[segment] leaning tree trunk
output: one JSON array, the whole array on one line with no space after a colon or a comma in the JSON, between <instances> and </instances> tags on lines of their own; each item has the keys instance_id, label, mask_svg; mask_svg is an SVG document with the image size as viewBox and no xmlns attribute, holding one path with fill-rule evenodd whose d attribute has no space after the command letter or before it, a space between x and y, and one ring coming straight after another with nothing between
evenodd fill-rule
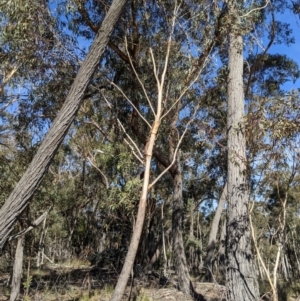
<instances>
[{"instance_id":1,"label":"leaning tree trunk","mask_svg":"<svg viewBox=\"0 0 300 301\"><path fill-rule=\"evenodd\" d=\"M120 301L122 297L126 287L130 274L132 270L138 248L145 218L146 209L147 203L148 189L149 185L151 164L153 149L155 142L157 134L158 129L160 124L161 111L161 107L159 107L158 111L149 136L148 142L145 147L145 167L143 183L141 196L140 197L138 211L134 228L133 233L130 244L121 273L118 280L115 290L111 298L111 301Z\"/></svg>"},{"instance_id":2,"label":"leaning tree trunk","mask_svg":"<svg viewBox=\"0 0 300 301\"><path fill-rule=\"evenodd\" d=\"M0 254L4 245L13 229L16 222L19 216L26 207L32 196L39 185L57 150L64 138L82 102L85 91L91 78L99 63L101 57L104 51L114 27L121 14L123 8L127 1L125 0L114 0L102 23L102 24L85 60L80 68L64 104L53 123L48 133L33 159L30 165L21 179L3 206L0 210Z\"/></svg>"},{"instance_id":3,"label":"leaning tree trunk","mask_svg":"<svg viewBox=\"0 0 300 301\"><path fill-rule=\"evenodd\" d=\"M228 140L227 144L228 150L228 190L227 227L226 249L227 259L226 275L227 295L228 301L255 301L259 300L259 292L255 269L251 249L251 236L249 222L249 214L248 210L249 194L246 171L246 145L244 131L242 123L244 112L243 71L243 40L239 30L237 22L231 25L231 29L229 34L228 89L227 122ZM236 4L229 3L229 12L235 19L239 12L234 8Z\"/></svg>"}]
</instances>

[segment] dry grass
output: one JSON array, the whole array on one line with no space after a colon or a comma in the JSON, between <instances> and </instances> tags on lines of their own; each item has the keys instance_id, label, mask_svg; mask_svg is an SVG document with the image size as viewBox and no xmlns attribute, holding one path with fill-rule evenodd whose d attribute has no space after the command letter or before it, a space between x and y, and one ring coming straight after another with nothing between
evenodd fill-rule
<instances>
[{"instance_id":1,"label":"dry grass","mask_svg":"<svg viewBox=\"0 0 300 301\"><path fill-rule=\"evenodd\" d=\"M72 260L58 263L45 265L42 269L31 268L30 273L30 282L28 285L28 295L23 287L20 300L27 301L109 301L114 289L115 284L117 279L117 275L111 271L92 267L82 260ZM150 285L146 282L142 282L134 286L131 295L131 300L138 301L168 301L172 300L179 301L192 301L190 297L184 295L173 287L172 282L169 287L159 288L158 279ZM210 284L200 285L198 282L195 287L199 293L203 294L208 301L223 300L215 297L224 297L223 287ZM4 291L0 293L0 301L5 301L9 300L9 289L7 286ZM127 287L123 300L128 300L130 292L130 287ZM24 274L23 283L27 282Z\"/></svg>"}]
</instances>

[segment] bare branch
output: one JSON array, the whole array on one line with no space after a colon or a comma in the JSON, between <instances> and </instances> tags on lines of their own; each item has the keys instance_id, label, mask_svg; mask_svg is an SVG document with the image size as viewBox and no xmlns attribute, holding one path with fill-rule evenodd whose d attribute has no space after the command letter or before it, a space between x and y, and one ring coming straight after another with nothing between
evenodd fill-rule
<instances>
[{"instance_id":1,"label":"bare branch","mask_svg":"<svg viewBox=\"0 0 300 301\"><path fill-rule=\"evenodd\" d=\"M4 75L4 77L2 81L2 83L0 87L0 93L2 92L4 87L17 71L19 67L20 66L16 65L14 66L13 66L12 70L6 75Z\"/></svg>"},{"instance_id":2,"label":"bare branch","mask_svg":"<svg viewBox=\"0 0 300 301\"><path fill-rule=\"evenodd\" d=\"M27 233L32 230L32 229L37 227L47 216L49 212L52 208L52 206L51 206L39 217L26 229L25 229L18 233L9 237L8 241L12 241L11 240L19 237L26 234Z\"/></svg>"},{"instance_id":3,"label":"bare branch","mask_svg":"<svg viewBox=\"0 0 300 301\"><path fill-rule=\"evenodd\" d=\"M141 80L135 68L130 55L128 50L128 46L127 39L125 36L125 45L129 60L131 67L142 89L150 107L153 114L154 116L155 114L155 112L150 99L148 96L147 92L144 85Z\"/></svg>"},{"instance_id":4,"label":"bare branch","mask_svg":"<svg viewBox=\"0 0 300 301\"><path fill-rule=\"evenodd\" d=\"M87 156L87 159L92 166L101 174L105 181L106 187L108 190L109 188L109 183L107 177L105 175L97 166L89 156ZM89 151L90 156L92 157L91 153Z\"/></svg>"},{"instance_id":5,"label":"bare branch","mask_svg":"<svg viewBox=\"0 0 300 301\"><path fill-rule=\"evenodd\" d=\"M141 164L144 164L143 158L142 160L141 158L135 151L133 147L125 137L124 139L125 143L128 145L131 150L132 153L137 159ZM141 155L140 151L139 154Z\"/></svg>"},{"instance_id":6,"label":"bare branch","mask_svg":"<svg viewBox=\"0 0 300 301\"><path fill-rule=\"evenodd\" d=\"M140 159L144 157L143 156L139 148L127 132L123 125L117 116L116 117L118 124L121 128L124 133L128 138L138 153L140 157L136 156L135 152L132 153L137 157L140 162L144 163L142 159ZM103 97L110 109L112 109L112 105L111 104L102 92L102 95Z\"/></svg>"},{"instance_id":7,"label":"bare branch","mask_svg":"<svg viewBox=\"0 0 300 301\"><path fill-rule=\"evenodd\" d=\"M160 86L160 82L157 75L157 70L155 60L153 53L153 51L151 47L150 48L149 50L151 58L153 65L153 70L156 81L158 86Z\"/></svg>"},{"instance_id":8,"label":"bare branch","mask_svg":"<svg viewBox=\"0 0 300 301\"><path fill-rule=\"evenodd\" d=\"M122 129L125 135L127 136L131 143L132 143L139 154L141 159L142 157L143 159L143 156L135 142L133 140L127 132L119 119L117 119L118 123Z\"/></svg>"},{"instance_id":9,"label":"bare branch","mask_svg":"<svg viewBox=\"0 0 300 301\"><path fill-rule=\"evenodd\" d=\"M248 16L250 14L255 11L260 10L261 10L267 7L267 6L270 2L270 0L267 0L265 5L261 7L255 8L251 10L245 14L239 17L242 18Z\"/></svg>"},{"instance_id":10,"label":"bare branch","mask_svg":"<svg viewBox=\"0 0 300 301\"><path fill-rule=\"evenodd\" d=\"M110 138L108 138L106 134L101 128L97 122L93 120L89 120L91 121L84 121L85 124L90 124L92 125L99 130L101 134L105 137L106 140L107 138L107 141L112 142Z\"/></svg>"},{"instance_id":11,"label":"bare branch","mask_svg":"<svg viewBox=\"0 0 300 301\"><path fill-rule=\"evenodd\" d=\"M176 161L177 154L180 146L185 135L190 125L194 119L199 107L199 105L196 106L198 107L196 107L192 117L190 119L186 125L186 126L177 144L174 152L172 161L166 169L148 186L148 189L151 189L165 173L169 171L172 167Z\"/></svg>"},{"instance_id":12,"label":"bare branch","mask_svg":"<svg viewBox=\"0 0 300 301\"><path fill-rule=\"evenodd\" d=\"M167 112L163 115L161 119L162 119L167 116L174 107L182 98L185 94L192 86L198 79L201 73L205 67L207 62L208 55L207 55L204 61L202 68L200 69L198 73L194 79L190 84L190 85L185 88L177 99L172 105Z\"/></svg>"},{"instance_id":13,"label":"bare branch","mask_svg":"<svg viewBox=\"0 0 300 301\"><path fill-rule=\"evenodd\" d=\"M145 123L147 124L150 129L151 127L151 126L148 122L143 116L138 109L127 96L120 87L113 82L110 81L110 85L111 83L114 87L118 88L117 89L123 96L132 106L134 109Z\"/></svg>"}]
</instances>

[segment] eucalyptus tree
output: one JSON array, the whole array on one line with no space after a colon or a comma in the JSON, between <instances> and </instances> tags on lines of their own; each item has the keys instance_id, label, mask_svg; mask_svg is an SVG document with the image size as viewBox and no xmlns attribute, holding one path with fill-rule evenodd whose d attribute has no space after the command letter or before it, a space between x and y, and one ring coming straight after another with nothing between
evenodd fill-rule
<instances>
[{"instance_id":1,"label":"eucalyptus tree","mask_svg":"<svg viewBox=\"0 0 300 301\"><path fill-rule=\"evenodd\" d=\"M207 8L205 3L189 3L182 2L180 8L180 12L177 17L178 21L172 34L174 38L170 52L170 64L166 78L167 88L164 102L174 101L175 105L168 111L167 106L164 110L173 114L165 116L159 128L166 133L157 137L153 154L158 164L169 171L174 181L173 224L175 267L179 276L179 287L187 294L190 290L190 284L184 252L184 247L182 235L182 228L183 208L181 163L178 156L174 160L174 156L177 152L176 147L178 140L176 132L182 133L190 116L197 107L197 98L203 92L200 87L209 76L208 62L215 45L215 37L219 35L220 27L220 21L223 11L218 9L215 15L212 11L207 10L207 15L203 14L195 15L195 11L200 11ZM126 130L137 138L137 145L147 145L147 137L142 116L147 120L152 120L151 113L151 104L142 92L144 88L141 83L145 83L145 88L151 96L158 93L154 90L155 82L149 75L151 71L151 63L145 50L148 46L155 50L155 56L164 65L164 42L166 38L163 29L168 28L172 16L169 12L173 11L173 5L169 3L148 4L144 7L132 0L131 8L124 17L124 23L120 23L115 35L111 39L109 46L111 50L108 54L109 58L105 61L106 66L113 63L112 72L108 75L110 79L108 83L116 89L116 83L121 87L130 100L127 104L125 109L119 113L121 121L125 122ZM77 3L79 15L78 24L84 24L92 34L97 31L97 13L90 10L91 4L87 3ZM179 114L185 110L191 113L182 120ZM192 47L199 48L199 56L192 53ZM195 84L194 78L201 73L203 77ZM190 55L186 58L183 52L185 48L190 51ZM189 88L193 86L194 92L183 94ZM192 32L185 31L186 27L192 27ZM130 71L131 77L127 79ZM122 35L124 40L119 40ZM141 76L142 82L137 76ZM178 127L179 122L182 126Z\"/></svg>"},{"instance_id":2,"label":"eucalyptus tree","mask_svg":"<svg viewBox=\"0 0 300 301\"><path fill-rule=\"evenodd\" d=\"M268 55L267 51L277 38L285 41L282 29L286 28L270 18L272 26L266 26L270 39L268 46L256 55L256 44L262 36L267 13L273 14L273 7L252 7L232 1L223 6L203 1L195 3L183 1L178 4L167 2L146 3L132 0L108 42L108 48L95 73L87 90L82 92L76 110L69 114L69 123L64 125L67 130L83 96L85 101L80 110L65 146L71 149L72 167L69 171L62 162L51 170L57 187L56 201L62 208L57 208L65 222L65 228L58 231L69 233L69 241L65 243L66 249L78 249L72 253L82 254L88 249L101 249L106 237L100 237L100 232L111 231L110 243L119 245L119 239L113 238L116 233L127 245L133 224L138 223L121 277L122 285L117 287L114 298L120 298L134 260L142 230L146 233L150 226L144 223L146 212L153 204L160 208L170 206L173 210L173 250L174 265L179 278L179 288L186 293L190 292L188 261L185 255L189 241L186 237L193 238L195 225L193 218L202 199L217 199L216 187L224 186L227 176L225 159L228 149L228 224L227 249L229 265L227 271L229 299L254 300L259 297L252 267L247 205L249 198L248 184L254 184L260 168L255 161L269 146L262 130L270 123L259 123L263 110L269 111L272 101L281 85L291 72L296 77L298 73L297 67L292 61L281 55ZM64 60L49 60L57 71L46 79L32 76L34 84L32 102L21 102L18 129L24 128L17 140L26 139L26 125L32 117L41 114L52 122L79 67L79 60L64 56ZM98 1L70 1L57 6L61 13L68 9L69 27L76 37L83 36L90 41L97 35L101 35L100 24L106 12L106 6ZM219 214L215 215L207 251L207 266L211 267L212 248L218 226ZM10 83L21 69L14 71L8 68L2 84ZM151 192L147 182L159 176L162 171L164 176ZM143 195L140 199L139 218L135 221L136 205L143 181ZM157 244L164 240L170 231L157 230ZM243 89L247 105L248 123L243 123L244 100ZM147 156L147 175L151 169L150 179L138 170L140 165L144 168ZM29 74L44 73L44 65L38 68L34 65ZM48 36L58 45L53 25ZM140 254L145 248L148 237L140 243ZM218 52L220 65L210 58ZM64 133L54 140L56 147L63 137ZM55 47L49 42L48 56ZM40 169L42 177L49 162ZM185 234L183 226L189 226L190 233ZM226 89L228 81L228 104L226 107ZM167 194L172 195L172 203L167 202ZM240 263L238 267L234 261L236 253ZM2 170L7 173L9 166L2 165ZM226 108L228 115L227 130L225 124ZM2 95L10 91L3 86ZM286 227L278 226L283 234ZM204 216L203 225L210 218ZM284 133L288 127L284 127L279 130ZM176 17L174 22L174 10L177 6ZM284 174L277 170L276 177ZM275 22L278 29L278 37L274 26ZM249 54L244 62L242 56ZM265 108L259 107L265 101ZM26 202L29 198L21 196ZM229 32L229 41L225 38ZM166 211L160 215L166 217ZM229 138L226 149L227 134ZM64 22L62 17L58 22Z\"/></svg>"},{"instance_id":3,"label":"eucalyptus tree","mask_svg":"<svg viewBox=\"0 0 300 301\"><path fill-rule=\"evenodd\" d=\"M256 301L260 299L258 284L256 277L255 268L252 256L248 209L249 195L248 185L246 175L246 142L242 120L244 112L243 65L243 37L241 31L241 3L238 1L228 1L228 15L231 20L229 27L228 66L228 81L227 120L227 126L228 136L227 140L228 156L227 195L228 195L226 253L227 258L226 269L226 277L227 297L229 301L238 300L251 300Z\"/></svg>"},{"instance_id":4,"label":"eucalyptus tree","mask_svg":"<svg viewBox=\"0 0 300 301\"><path fill-rule=\"evenodd\" d=\"M113 30L115 24L119 18L126 1L115 0L112 4L103 21L101 27L89 52L84 62L79 70L66 100L58 115L52 125L45 139L39 148L30 165L10 196L0 210L0 217L2 221L0 228L0 248L2 249L8 237L13 229L18 217L24 210L42 179L50 164L53 157L66 134L82 102L85 90L98 64L100 58L106 46L110 35Z\"/></svg>"},{"instance_id":5,"label":"eucalyptus tree","mask_svg":"<svg viewBox=\"0 0 300 301\"><path fill-rule=\"evenodd\" d=\"M1 7L1 27L0 31L1 63L0 69L3 76L0 93L1 97L1 112L9 110L10 113L14 115L10 121L12 129L19 121L18 132L23 127L36 123L38 119L45 119L46 106L53 107L53 116L58 103L53 102L51 103L45 95L41 105L35 102L35 89L46 81L57 76L58 69L70 61L68 53L69 45L65 35L58 30L56 20L52 15L49 8L45 2L32 0L25 3L17 1L9 1L6 6ZM37 106L44 108L39 112ZM41 94L40 90L36 94Z\"/></svg>"},{"instance_id":6,"label":"eucalyptus tree","mask_svg":"<svg viewBox=\"0 0 300 301\"><path fill-rule=\"evenodd\" d=\"M286 79L285 72L270 74L266 71L277 63L282 62L285 70L288 65L295 75L298 71L296 66L284 56L266 54L272 44L281 40L291 44L293 40L286 24L281 24L275 21L274 13L283 8L282 3L274 2L274 6L266 4L260 7L247 7L245 3L237 1L228 1L229 22L228 27L229 34L228 55L228 103L227 107L228 155L228 197L227 220L227 283L229 300L259 300L258 288L252 260L248 205L249 201L249 170L247 170L246 145L246 134L248 129L243 118L245 104L244 100L245 96L251 114L256 99L262 99L260 95L268 96L270 102L274 94L280 94L280 83ZM249 30L252 26L257 30L261 29L260 25L265 23L267 13L270 13L269 41L266 47L262 49L261 54L254 56L251 47L253 41L253 36ZM244 49L249 52L248 68L244 68L247 81L243 81L244 56ZM262 83L261 89L256 89L258 83ZM282 34L281 28L286 28L285 34ZM256 138L255 135L247 137L251 139ZM264 80L259 81L260 74ZM244 41L246 48L242 47ZM266 64L262 61L266 58ZM263 69L263 73L258 72Z\"/></svg>"},{"instance_id":7,"label":"eucalyptus tree","mask_svg":"<svg viewBox=\"0 0 300 301\"><path fill-rule=\"evenodd\" d=\"M165 39L164 28L170 28L170 17L168 11L173 11L173 4L167 2L155 5L148 4L145 6L132 0L131 7L125 13L124 20L117 28L109 43L110 51L106 60L106 66L112 65L112 72L108 74L109 82L113 88L117 83L130 100L119 113L119 119L125 123L125 130L132 134L136 144L139 148L147 144L146 128L139 110L152 122L151 107L142 93L141 81L136 77L139 75L150 95L156 95L155 86L155 80L149 76L151 69L151 63L146 50L149 46L155 48L155 56L164 65L164 54L163 47ZM185 58L181 47L190 48L184 27L189 25L201 28L208 24L210 19L203 16L194 16L194 9L199 10L202 4L204 8L206 3L200 4L190 3L190 6L182 2L178 16L180 22L176 22L170 55L171 63L168 67L166 81L171 88L165 92L171 100L176 101L179 95L181 99L170 110L174 117L165 116L160 128L167 134L163 136L158 136L153 154L159 165L167 169L175 180L174 185L174 193L177 197L174 201L174 244L179 247L174 247L175 256L178 260L175 266L180 277L179 286L185 292L189 292L189 279L185 260L181 226L183 213L182 184L176 185L176 181L181 182L180 164L175 164L174 157L177 142L176 133L176 123L180 122L179 113L192 103L192 97L179 94L193 84L194 79L204 68L215 43L212 37L217 32L219 24L211 26L208 32L198 31L198 41L194 44L199 46L200 58L191 54L189 58ZM84 3L77 3L79 15L77 24L86 26L92 34L98 30L97 21L99 17L95 11L90 9L92 6L90 2ZM191 113L195 109L196 105L192 104L189 109ZM120 108L121 100L112 108ZM184 122L190 118L186 118L182 122L184 130ZM170 143L166 145L166 135ZM200 47L201 43L205 43L205 47ZM128 71L132 75L128 79ZM172 130L168 124L173 124ZM181 76L188 75L185 79ZM193 33L192 38L196 41ZM167 107L163 110L168 112ZM123 41L119 38L123 36ZM178 84L176 88L174 82Z\"/></svg>"},{"instance_id":8,"label":"eucalyptus tree","mask_svg":"<svg viewBox=\"0 0 300 301\"><path fill-rule=\"evenodd\" d=\"M299 139L299 133L297 123L299 116L299 112L298 108L299 98L298 92L293 91L289 93L281 91L278 95L267 98L260 99L259 104L256 104L256 109L248 115L246 124L253 123L254 117L257 125L255 129L250 127L251 131L248 142L249 148L253 157L251 159L255 164L252 169L252 183L253 187L252 198L261 200L259 204L253 206L254 212L259 212L258 216L252 214L252 234L257 255L260 270L265 276L270 284L274 300L279 300L278 281L279 277L286 280L291 278L291 274L289 270L290 262L289 253L293 259L297 257L292 241L294 241L293 232L288 230L298 223L298 215L291 212L295 212L296 199L294 193L298 188L299 166L299 156L297 146ZM257 237L261 237L261 242L257 241ZM270 266L271 257L274 263ZM266 234L267 240L263 239ZM263 247L266 254L262 252ZM253 143L257 138L257 142Z\"/></svg>"}]
</instances>

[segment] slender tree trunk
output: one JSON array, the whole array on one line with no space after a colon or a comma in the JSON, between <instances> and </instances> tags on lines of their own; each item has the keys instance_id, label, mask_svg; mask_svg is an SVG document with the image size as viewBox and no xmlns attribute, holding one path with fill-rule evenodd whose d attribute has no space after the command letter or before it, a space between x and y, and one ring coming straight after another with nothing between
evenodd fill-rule
<instances>
[{"instance_id":1,"label":"slender tree trunk","mask_svg":"<svg viewBox=\"0 0 300 301\"><path fill-rule=\"evenodd\" d=\"M0 210L0 254L4 245L13 229L18 218L25 208L39 185L51 162L51 161L64 138L69 128L72 123L84 97L84 93L94 72L98 65L101 57L104 51L114 27L119 18L127 0L114 0L100 28L85 60L80 68L64 104L53 123L48 133L25 173L3 206Z\"/></svg>"},{"instance_id":2,"label":"slender tree trunk","mask_svg":"<svg viewBox=\"0 0 300 301\"><path fill-rule=\"evenodd\" d=\"M17 244L13 269L13 273L11 287L10 301L14 301L17 300L19 295L21 282L22 274L23 260L24 240L25 236L21 235L17 240Z\"/></svg>"},{"instance_id":3,"label":"slender tree trunk","mask_svg":"<svg viewBox=\"0 0 300 301\"><path fill-rule=\"evenodd\" d=\"M111 298L111 301L120 301L122 297L132 269L134 262L144 224L146 209L149 186L151 163L155 142L160 124L162 113L163 94L166 74L167 70L172 36L170 34L168 41L165 63L160 79L156 76L157 86L158 92L156 109L156 113L154 113L155 118L145 144L144 152L145 158L145 167L142 190L137 215L136 222L130 244L123 267L116 286L114 293ZM154 57L151 48L150 51L155 73L156 74ZM173 18L173 25L175 20L175 15Z\"/></svg>"},{"instance_id":4,"label":"slender tree trunk","mask_svg":"<svg viewBox=\"0 0 300 301\"><path fill-rule=\"evenodd\" d=\"M46 235L47 229L45 229L46 225L46 217L43 222L43 225L40 238L38 247L37 260L37 268L40 268L41 265L43 265L44 247L44 242Z\"/></svg>"},{"instance_id":5,"label":"slender tree trunk","mask_svg":"<svg viewBox=\"0 0 300 301\"><path fill-rule=\"evenodd\" d=\"M166 249L165 232L165 223L163 207L164 207L164 203L162 203L161 208L161 215L162 231L162 235L163 253L164 258L163 271L163 276L166 277L167 277L168 261Z\"/></svg>"},{"instance_id":6,"label":"slender tree trunk","mask_svg":"<svg viewBox=\"0 0 300 301\"><path fill-rule=\"evenodd\" d=\"M189 239L190 241L194 241L195 240L194 231L194 208L193 204L192 204L189 209L190 209L190 224L189 235ZM196 267L195 264L195 248L194 244L191 244L189 247L189 257L187 261L190 263L190 268L191 266L194 271ZM194 203L194 199L190 200Z\"/></svg>"},{"instance_id":7,"label":"slender tree trunk","mask_svg":"<svg viewBox=\"0 0 300 301\"><path fill-rule=\"evenodd\" d=\"M172 223L173 244L174 260L174 264L176 272L178 277L178 281L179 289L185 294L190 294L190 280L187 262L185 254L183 238L182 234L183 232L183 210L182 187L182 176L179 158L177 160L177 172L173 178L174 184L173 206Z\"/></svg>"},{"instance_id":8,"label":"slender tree trunk","mask_svg":"<svg viewBox=\"0 0 300 301\"><path fill-rule=\"evenodd\" d=\"M219 247L218 256L218 267L219 265L218 271L223 275L227 274L226 273L225 266L226 255L225 254L226 236L226 221L225 219L223 226L222 224L222 229L221 231Z\"/></svg>"},{"instance_id":9,"label":"slender tree trunk","mask_svg":"<svg viewBox=\"0 0 300 301\"><path fill-rule=\"evenodd\" d=\"M218 232L221 215L224 208L225 203L227 195L227 183L226 183L223 189L221 196L219 200L218 206L213 219L208 241L207 248L207 253L204 262L204 266L208 271L207 275L208 275L210 279L212 275L212 262L213 256L215 251L217 234Z\"/></svg>"},{"instance_id":10,"label":"slender tree trunk","mask_svg":"<svg viewBox=\"0 0 300 301\"><path fill-rule=\"evenodd\" d=\"M111 298L111 301L120 301L122 297L126 287L130 274L132 270L140 239L143 228L145 217L147 201L148 189L150 176L151 162L153 149L155 142L156 137L160 122L159 123L161 113L158 113L155 121L152 128L148 142L145 147L145 168L143 184L136 221L134 228L133 233L128 251L126 256L125 261L114 292Z\"/></svg>"},{"instance_id":11,"label":"slender tree trunk","mask_svg":"<svg viewBox=\"0 0 300 301\"><path fill-rule=\"evenodd\" d=\"M246 174L246 145L244 131L242 124L242 120L244 113L243 72L243 40L239 30L239 20L231 25L231 29L229 34L228 89L227 122L228 140L227 144L228 148L228 190L227 229L226 244L227 266L226 273L227 295L228 301L259 301L259 292L254 263L253 261L251 247L251 236L249 222L249 214L248 210L249 196ZM236 3L229 3L229 16L234 16L233 19L239 15L238 11L235 7Z\"/></svg>"},{"instance_id":12,"label":"slender tree trunk","mask_svg":"<svg viewBox=\"0 0 300 301\"><path fill-rule=\"evenodd\" d=\"M199 247L197 248L201 251L200 252L196 252L198 253L197 260L197 265L199 270L201 269L203 264L202 249L202 235L200 219L200 213L198 210L197 215L197 219L196 234L196 238L197 238L199 242Z\"/></svg>"},{"instance_id":13,"label":"slender tree trunk","mask_svg":"<svg viewBox=\"0 0 300 301\"><path fill-rule=\"evenodd\" d=\"M292 237L293 249L294 254L296 259L298 271L297 274L300 275L300 262L298 257L296 245L294 235L294 230L292 230L291 233Z\"/></svg>"}]
</instances>

